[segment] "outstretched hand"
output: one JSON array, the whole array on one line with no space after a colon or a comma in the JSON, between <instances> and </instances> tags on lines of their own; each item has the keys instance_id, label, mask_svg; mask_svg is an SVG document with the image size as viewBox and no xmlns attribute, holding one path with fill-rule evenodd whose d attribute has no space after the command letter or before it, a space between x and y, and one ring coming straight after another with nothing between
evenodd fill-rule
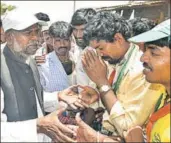
<instances>
[{"instance_id":1,"label":"outstretched hand","mask_svg":"<svg viewBox=\"0 0 171 143\"><path fill-rule=\"evenodd\" d=\"M76 141L72 139L74 135L75 136L76 136L74 131L73 131L69 128L67 127L59 121L58 117L64 110L65 109L62 109L58 110L44 117L42 117L38 119L37 120L38 133L43 133L50 137L54 142L74 142Z\"/></svg>"},{"instance_id":2,"label":"outstretched hand","mask_svg":"<svg viewBox=\"0 0 171 143\"><path fill-rule=\"evenodd\" d=\"M99 96L100 96L98 92L96 90L89 86L83 86L79 85L79 86L82 90L79 94L80 97L82 101L89 105L99 100Z\"/></svg>"}]
</instances>

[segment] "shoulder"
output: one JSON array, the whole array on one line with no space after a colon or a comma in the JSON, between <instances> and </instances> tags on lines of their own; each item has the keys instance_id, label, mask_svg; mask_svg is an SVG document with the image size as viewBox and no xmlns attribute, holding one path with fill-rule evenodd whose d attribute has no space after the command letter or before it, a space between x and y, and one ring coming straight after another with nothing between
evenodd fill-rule
<instances>
[{"instance_id":1,"label":"shoulder","mask_svg":"<svg viewBox=\"0 0 171 143\"><path fill-rule=\"evenodd\" d=\"M157 142L155 141L166 142L170 142L170 113L168 114L163 117L162 117L158 120L157 121L154 126L152 130L152 141Z\"/></svg>"}]
</instances>

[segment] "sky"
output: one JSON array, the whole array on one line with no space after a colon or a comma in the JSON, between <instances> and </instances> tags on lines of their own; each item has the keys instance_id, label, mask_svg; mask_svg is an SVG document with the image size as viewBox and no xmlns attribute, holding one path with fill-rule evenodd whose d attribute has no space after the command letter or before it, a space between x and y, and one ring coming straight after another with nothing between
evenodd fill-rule
<instances>
[{"instance_id":1,"label":"sky","mask_svg":"<svg viewBox=\"0 0 171 143\"><path fill-rule=\"evenodd\" d=\"M53 22L61 20L68 22L70 22L72 16L74 11L74 1L0 1L8 4L14 5L17 7L23 9L24 12L26 10L34 13L39 12L43 12L47 13L50 17L51 21ZM119 5L126 4L129 2L127 1L76 1L75 4L76 4L75 7L76 9L81 8L86 8L90 7L95 8L102 7Z\"/></svg>"}]
</instances>

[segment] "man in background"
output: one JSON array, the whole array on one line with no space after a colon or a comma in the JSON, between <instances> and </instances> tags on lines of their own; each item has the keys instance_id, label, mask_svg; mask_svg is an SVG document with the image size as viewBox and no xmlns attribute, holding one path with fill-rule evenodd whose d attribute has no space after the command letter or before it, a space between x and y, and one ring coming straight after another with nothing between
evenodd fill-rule
<instances>
[{"instance_id":1,"label":"man in background","mask_svg":"<svg viewBox=\"0 0 171 143\"><path fill-rule=\"evenodd\" d=\"M45 62L45 58L46 54L47 54L53 51L54 50L52 44L52 40L49 34L50 20L49 16L45 13L40 12L35 14L36 18L38 18L38 20L41 20L47 22L48 25L47 26L43 26L41 32L41 36L40 40L41 48L38 49L35 55L35 59L38 65Z\"/></svg>"},{"instance_id":2,"label":"man in background","mask_svg":"<svg viewBox=\"0 0 171 143\"><path fill-rule=\"evenodd\" d=\"M59 21L52 24L49 29L49 33L50 37L52 40L52 44L55 50L47 55L46 56L46 62L42 64L39 66L38 67L39 70L41 83L44 89L44 91L52 92L56 91L60 91L65 89L72 85L74 85L73 73L75 68L75 65L70 52L71 46L71 36L69 32L70 24L66 22L62 21Z\"/></svg>"}]
</instances>

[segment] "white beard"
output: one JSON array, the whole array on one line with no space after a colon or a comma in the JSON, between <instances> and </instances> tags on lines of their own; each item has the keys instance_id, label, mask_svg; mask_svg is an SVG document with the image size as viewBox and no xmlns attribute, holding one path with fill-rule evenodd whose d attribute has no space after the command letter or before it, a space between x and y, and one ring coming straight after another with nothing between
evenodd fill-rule
<instances>
[{"instance_id":1,"label":"white beard","mask_svg":"<svg viewBox=\"0 0 171 143\"><path fill-rule=\"evenodd\" d=\"M12 51L16 56L20 58L20 60L25 62L29 57L29 55L25 55L27 54L23 53L23 50L19 43L17 42L15 38L14 37L14 41Z\"/></svg>"}]
</instances>

